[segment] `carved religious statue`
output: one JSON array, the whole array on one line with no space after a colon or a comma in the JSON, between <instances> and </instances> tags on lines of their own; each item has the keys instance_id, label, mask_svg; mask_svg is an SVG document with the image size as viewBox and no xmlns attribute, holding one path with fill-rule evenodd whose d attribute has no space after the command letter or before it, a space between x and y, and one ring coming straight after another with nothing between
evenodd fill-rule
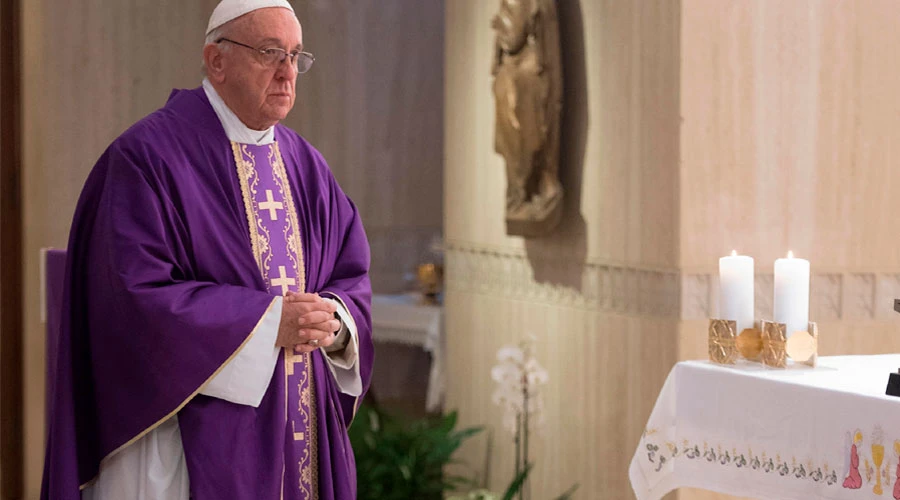
<instances>
[{"instance_id":1,"label":"carved religious statue","mask_svg":"<svg viewBox=\"0 0 900 500\"><path fill-rule=\"evenodd\" d=\"M554 229L561 219L563 190L558 177L559 159L560 118L562 105L562 74L559 35L555 0L501 0L500 10L491 22L496 34L492 71L494 78L493 89L496 102L495 150L505 159L507 176L506 223L508 234L529 237L545 235Z\"/></svg>"}]
</instances>

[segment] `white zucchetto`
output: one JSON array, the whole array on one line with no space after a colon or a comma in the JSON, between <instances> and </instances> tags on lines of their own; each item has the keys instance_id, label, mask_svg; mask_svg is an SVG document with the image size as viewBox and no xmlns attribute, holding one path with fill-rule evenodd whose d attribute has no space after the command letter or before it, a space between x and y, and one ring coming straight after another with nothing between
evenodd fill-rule
<instances>
[{"instance_id":1,"label":"white zucchetto","mask_svg":"<svg viewBox=\"0 0 900 500\"><path fill-rule=\"evenodd\" d=\"M214 10L210 18L206 32L206 36L212 31L228 22L233 20L248 13L259 9L277 7L289 9L293 13L293 8L287 0L222 0Z\"/></svg>"}]
</instances>

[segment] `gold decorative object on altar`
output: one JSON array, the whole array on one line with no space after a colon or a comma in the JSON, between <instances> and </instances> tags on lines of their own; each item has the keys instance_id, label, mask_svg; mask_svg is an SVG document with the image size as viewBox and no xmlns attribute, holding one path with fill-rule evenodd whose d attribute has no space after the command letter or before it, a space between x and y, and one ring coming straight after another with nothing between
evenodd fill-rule
<instances>
[{"instance_id":1,"label":"gold decorative object on altar","mask_svg":"<svg viewBox=\"0 0 900 500\"><path fill-rule=\"evenodd\" d=\"M757 327L744 329L738 336L736 342L739 354L743 358L752 361L759 361L762 350L762 335L761 330Z\"/></svg>"},{"instance_id":2,"label":"gold decorative object on altar","mask_svg":"<svg viewBox=\"0 0 900 500\"><path fill-rule=\"evenodd\" d=\"M814 367L817 365L818 332L816 323L810 321L808 331L795 331L786 342L786 350L789 357L796 362L808 365Z\"/></svg>"},{"instance_id":3,"label":"gold decorative object on altar","mask_svg":"<svg viewBox=\"0 0 900 500\"><path fill-rule=\"evenodd\" d=\"M786 368L788 358L799 364L816 367L818 355L818 330L816 322L809 322L808 331L796 331L787 339L785 324L762 320L756 322L754 328L747 328L735 336L736 321L716 319L709 319L708 336L709 360L719 364L735 364L738 359L757 362L771 368Z\"/></svg>"},{"instance_id":4,"label":"gold decorative object on altar","mask_svg":"<svg viewBox=\"0 0 900 500\"><path fill-rule=\"evenodd\" d=\"M736 322L732 320L711 319L709 323L709 336L708 341L709 357L711 361L721 364L735 364L738 356L738 349L736 343Z\"/></svg>"},{"instance_id":5,"label":"gold decorative object on altar","mask_svg":"<svg viewBox=\"0 0 900 500\"><path fill-rule=\"evenodd\" d=\"M777 323L764 320L760 321L762 344L761 361L763 365L770 367L783 368L787 367L786 338L786 325L782 323Z\"/></svg>"},{"instance_id":6,"label":"gold decorative object on altar","mask_svg":"<svg viewBox=\"0 0 900 500\"><path fill-rule=\"evenodd\" d=\"M424 263L417 266L416 271L417 282L422 293L424 302L430 304L438 304L438 293L440 292L443 278L443 268L439 264L429 263Z\"/></svg>"}]
</instances>

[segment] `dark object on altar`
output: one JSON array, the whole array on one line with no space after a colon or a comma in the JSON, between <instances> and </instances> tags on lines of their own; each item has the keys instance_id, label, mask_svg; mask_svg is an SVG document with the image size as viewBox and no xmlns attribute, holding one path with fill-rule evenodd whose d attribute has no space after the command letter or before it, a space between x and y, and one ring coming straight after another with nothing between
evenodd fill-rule
<instances>
[{"instance_id":1,"label":"dark object on altar","mask_svg":"<svg viewBox=\"0 0 900 500\"><path fill-rule=\"evenodd\" d=\"M898 370L898 373L890 373L888 382L885 395L896 396L900 396L900 370Z\"/></svg>"},{"instance_id":2,"label":"dark object on altar","mask_svg":"<svg viewBox=\"0 0 900 500\"><path fill-rule=\"evenodd\" d=\"M900 369L898 372L889 374L889 378L886 390L886 395L896 396L900 396ZM900 314L900 299L894 299L894 310Z\"/></svg>"}]
</instances>

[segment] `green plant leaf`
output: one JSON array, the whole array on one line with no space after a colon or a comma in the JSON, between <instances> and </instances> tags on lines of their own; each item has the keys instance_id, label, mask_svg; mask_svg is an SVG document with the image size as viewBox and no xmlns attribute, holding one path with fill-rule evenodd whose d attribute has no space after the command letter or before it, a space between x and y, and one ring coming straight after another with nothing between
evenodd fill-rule
<instances>
[{"instance_id":1,"label":"green plant leaf","mask_svg":"<svg viewBox=\"0 0 900 500\"><path fill-rule=\"evenodd\" d=\"M452 457L464 441L482 430L481 428L468 428L457 430L458 419L455 413L441 416L414 420L400 419L370 405L362 405L358 410L356 418L348 431L356 458L358 484L367 486L359 491L357 500L440 500L446 492L472 489L476 485L472 479L457 475L445 475L444 467L453 461Z\"/></svg>"},{"instance_id":2,"label":"green plant leaf","mask_svg":"<svg viewBox=\"0 0 900 500\"><path fill-rule=\"evenodd\" d=\"M574 485L568 490L561 495L556 498L555 500L567 500L571 499L572 496L579 486L577 483Z\"/></svg>"},{"instance_id":3,"label":"green plant leaf","mask_svg":"<svg viewBox=\"0 0 900 500\"><path fill-rule=\"evenodd\" d=\"M456 426L458 418L458 413L455 411L451 412L451 413L444 415L438 427L442 432L447 433L451 432L454 427Z\"/></svg>"},{"instance_id":4,"label":"green plant leaf","mask_svg":"<svg viewBox=\"0 0 900 500\"><path fill-rule=\"evenodd\" d=\"M523 470L516 476L510 484L504 495L503 500L512 500L515 495L521 490L534 464L527 464L524 470Z\"/></svg>"}]
</instances>

